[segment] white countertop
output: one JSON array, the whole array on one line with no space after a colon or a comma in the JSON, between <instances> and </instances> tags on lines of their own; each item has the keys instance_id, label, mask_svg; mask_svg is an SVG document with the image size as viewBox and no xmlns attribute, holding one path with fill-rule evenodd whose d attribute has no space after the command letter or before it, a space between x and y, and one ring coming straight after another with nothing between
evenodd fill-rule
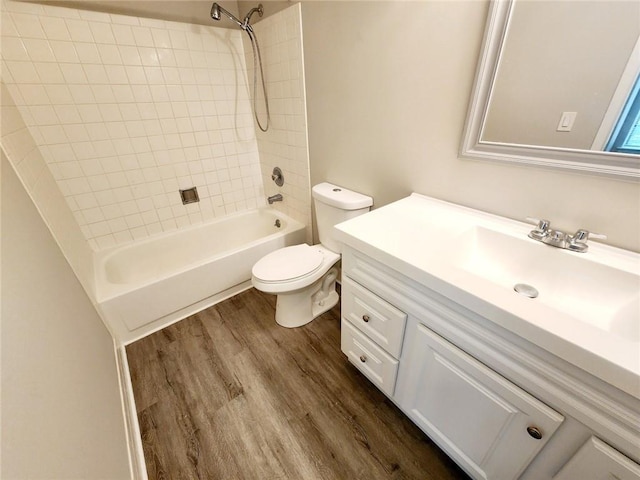
<instances>
[{"instance_id":1,"label":"white countertop","mask_svg":"<svg viewBox=\"0 0 640 480\"><path fill-rule=\"evenodd\" d=\"M336 234L339 240L502 327L631 395L640 399L640 254L589 241L589 252L577 253L548 246L527 237L530 225L452 204L415 193L408 197L336 226ZM531 299L513 292L513 270L535 279L537 272L550 284L558 280L551 290L542 284L540 298ZM491 258L469 257L469 249L474 235L487 245ZM566 286L575 280L584 290L584 302L578 297L567 299ZM494 250L491 243L495 237L498 244ZM522 245L527 259L518 251Z\"/></svg>"}]
</instances>

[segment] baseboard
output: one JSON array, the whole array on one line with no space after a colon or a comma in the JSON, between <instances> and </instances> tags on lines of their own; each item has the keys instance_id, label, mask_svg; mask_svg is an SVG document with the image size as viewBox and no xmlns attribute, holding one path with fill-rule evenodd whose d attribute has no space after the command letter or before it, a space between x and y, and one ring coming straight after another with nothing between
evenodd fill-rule
<instances>
[{"instance_id":1,"label":"baseboard","mask_svg":"<svg viewBox=\"0 0 640 480\"><path fill-rule=\"evenodd\" d=\"M252 287L249 281L234 287L181 310L164 318L160 324L155 324L152 329L142 332L136 332L140 334L123 345L118 345L114 342L115 354L120 385L121 400L124 418L131 475L132 480L148 480L143 448L129 367L126 352L126 345L179 321L189 316L235 295Z\"/></svg>"},{"instance_id":2,"label":"baseboard","mask_svg":"<svg viewBox=\"0 0 640 480\"><path fill-rule=\"evenodd\" d=\"M129 458L131 477L132 480L148 480L141 437L131 379L125 347L121 346L115 348L121 396L127 440L127 447Z\"/></svg>"}]
</instances>

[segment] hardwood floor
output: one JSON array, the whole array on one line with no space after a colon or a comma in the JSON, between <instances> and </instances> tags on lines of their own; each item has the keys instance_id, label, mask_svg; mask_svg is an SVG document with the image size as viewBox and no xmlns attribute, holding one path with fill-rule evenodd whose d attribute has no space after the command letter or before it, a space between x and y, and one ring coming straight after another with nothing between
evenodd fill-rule
<instances>
[{"instance_id":1,"label":"hardwood floor","mask_svg":"<svg viewBox=\"0 0 640 480\"><path fill-rule=\"evenodd\" d=\"M351 364L340 351L340 314L338 306L304 327L290 330L279 326L274 322L275 298L252 289L127 346L127 351L149 479L205 479L209 480L244 479L338 480L345 479L460 479L469 478Z\"/></svg>"}]
</instances>

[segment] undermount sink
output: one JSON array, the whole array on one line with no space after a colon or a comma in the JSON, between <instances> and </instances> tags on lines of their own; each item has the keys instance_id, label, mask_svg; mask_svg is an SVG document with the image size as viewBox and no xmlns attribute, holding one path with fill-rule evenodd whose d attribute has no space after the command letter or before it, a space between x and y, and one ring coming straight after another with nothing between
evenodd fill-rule
<instances>
[{"instance_id":1,"label":"undermount sink","mask_svg":"<svg viewBox=\"0 0 640 480\"><path fill-rule=\"evenodd\" d=\"M539 294L534 298L522 297L524 301L534 302L628 340L635 342L640 341L640 323L637 318L640 307L640 275L594 261L590 253L577 253L548 246L530 239L522 234L522 238L480 226L475 226L452 241L453 267L504 288L507 295L523 296L514 290L515 284L523 284L533 287Z\"/></svg>"}]
</instances>

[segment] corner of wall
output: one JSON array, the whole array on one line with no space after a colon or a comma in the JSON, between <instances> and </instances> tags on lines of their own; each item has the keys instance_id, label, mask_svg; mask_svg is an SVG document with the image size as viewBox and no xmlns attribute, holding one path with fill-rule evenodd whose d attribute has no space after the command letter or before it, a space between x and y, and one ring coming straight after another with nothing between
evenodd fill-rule
<instances>
[{"instance_id":1,"label":"corner of wall","mask_svg":"<svg viewBox=\"0 0 640 480\"><path fill-rule=\"evenodd\" d=\"M312 242L311 196L309 174L309 159L302 37L301 9L300 4L294 4L255 24L254 28L263 57L269 60L263 64L271 113L270 129L266 132L256 131L265 196L282 193L284 202L273 206L279 210L306 225L307 242ZM253 61L251 44L245 39L245 51L248 77L253 78ZM272 169L276 166L280 167L286 180L282 187L277 187L271 180ZM260 77L258 71L258 96L257 107L258 115L262 120L267 117L260 90Z\"/></svg>"},{"instance_id":2,"label":"corner of wall","mask_svg":"<svg viewBox=\"0 0 640 480\"><path fill-rule=\"evenodd\" d=\"M6 85L0 81L1 110L0 115L1 127L0 148L23 185L55 240L89 297L93 299L93 253L47 166Z\"/></svg>"}]
</instances>

